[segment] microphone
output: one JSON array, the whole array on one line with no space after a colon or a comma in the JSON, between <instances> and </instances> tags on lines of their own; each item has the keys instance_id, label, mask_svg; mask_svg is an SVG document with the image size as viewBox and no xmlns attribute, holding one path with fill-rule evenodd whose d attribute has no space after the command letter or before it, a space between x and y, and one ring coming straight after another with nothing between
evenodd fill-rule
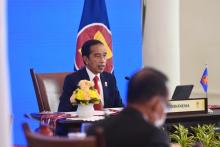
<instances>
[{"instance_id":1,"label":"microphone","mask_svg":"<svg viewBox=\"0 0 220 147\"><path fill-rule=\"evenodd\" d=\"M125 75L125 79L129 81L130 79L130 77L126 76Z\"/></svg>"}]
</instances>

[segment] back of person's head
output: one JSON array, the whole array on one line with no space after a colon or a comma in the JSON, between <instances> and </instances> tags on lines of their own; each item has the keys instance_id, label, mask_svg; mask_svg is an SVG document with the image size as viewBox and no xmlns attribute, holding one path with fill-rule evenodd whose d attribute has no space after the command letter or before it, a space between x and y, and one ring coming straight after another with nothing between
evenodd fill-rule
<instances>
[{"instance_id":1,"label":"back of person's head","mask_svg":"<svg viewBox=\"0 0 220 147\"><path fill-rule=\"evenodd\" d=\"M167 78L164 74L157 70L152 68L145 67L138 72L133 75L129 81L128 86L127 100L128 104L135 103L140 103L145 102L151 99L155 96L160 96L165 97L168 95L168 91L166 86Z\"/></svg>"},{"instance_id":2,"label":"back of person's head","mask_svg":"<svg viewBox=\"0 0 220 147\"><path fill-rule=\"evenodd\" d=\"M99 44L103 45L103 43L101 41L93 39L87 41L83 44L82 49L82 56L84 56L89 57L89 56L91 52L90 50L91 46Z\"/></svg>"}]
</instances>

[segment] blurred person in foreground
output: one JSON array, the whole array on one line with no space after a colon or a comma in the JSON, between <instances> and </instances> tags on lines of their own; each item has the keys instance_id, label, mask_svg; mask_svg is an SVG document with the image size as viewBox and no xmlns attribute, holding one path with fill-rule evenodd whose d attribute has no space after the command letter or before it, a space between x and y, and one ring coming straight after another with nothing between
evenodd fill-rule
<instances>
[{"instance_id":1,"label":"blurred person in foreground","mask_svg":"<svg viewBox=\"0 0 220 147\"><path fill-rule=\"evenodd\" d=\"M127 102L127 107L122 111L119 114L108 117L105 119L98 122L89 128L87 132L88 135L93 135L95 129L99 127L103 128L106 141L107 147L168 147L169 143L168 136L160 128L165 121L166 117L165 110L168 104L168 91L166 86L167 78L163 73L152 68L144 68L132 76L128 83Z\"/></svg>"}]
</instances>

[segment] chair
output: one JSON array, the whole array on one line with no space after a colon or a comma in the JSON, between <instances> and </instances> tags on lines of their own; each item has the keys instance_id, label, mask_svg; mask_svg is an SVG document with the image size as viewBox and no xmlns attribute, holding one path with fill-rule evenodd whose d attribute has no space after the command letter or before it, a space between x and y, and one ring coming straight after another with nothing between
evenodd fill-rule
<instances>
[{"instance_id":1,"label":"chair","mask_svg":"<svg viewBox=\"0 0 220 147\"><path fill-rule=\"evenodd\" d=\"M97 130L97 134L96 136L92 136L86 137L82 139L72 138L63 137L53 136L48 136L42 135L38 133L31 132L31 131L27 123L25 123L22 125L24 132L25 136L27 141L28 147L105 147L105 143L102 129Z\"/></svg>"},{"instance_id":2,"label":"chair","mask_svg":"<svg viewBox=\"0 0 220 147\"><path fill-rule=\"evenodd\" d=\"M64 79L67 75L71 73L71 72L52 73L36 73L32 67L30 70L30 71L34 87L36 96L37 97L38 107L40 112L44 111L48 111L57 112L59 103L59 98L62 92L63 85Z\"/></svg>"}]
</instances>

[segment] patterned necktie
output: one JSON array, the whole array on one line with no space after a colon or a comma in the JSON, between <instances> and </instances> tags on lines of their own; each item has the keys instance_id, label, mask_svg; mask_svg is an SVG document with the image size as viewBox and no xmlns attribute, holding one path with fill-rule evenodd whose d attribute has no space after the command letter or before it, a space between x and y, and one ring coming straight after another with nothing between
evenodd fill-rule
<instances>
[{"instance_id":1,"label":"patterned necktie","mask_svg":"<svg viewBox=\"0 0 220 147\"><path fill-rule=\"evenodd\" d=\"M99 78L98 76L95 76L93 80L94 82L94 87L98 92L100 95L100 89L98 84ZM102 106L101 102L98 104L94 104L94 109L97 110L102 110Z\"/></svg>"}]
</instances>

